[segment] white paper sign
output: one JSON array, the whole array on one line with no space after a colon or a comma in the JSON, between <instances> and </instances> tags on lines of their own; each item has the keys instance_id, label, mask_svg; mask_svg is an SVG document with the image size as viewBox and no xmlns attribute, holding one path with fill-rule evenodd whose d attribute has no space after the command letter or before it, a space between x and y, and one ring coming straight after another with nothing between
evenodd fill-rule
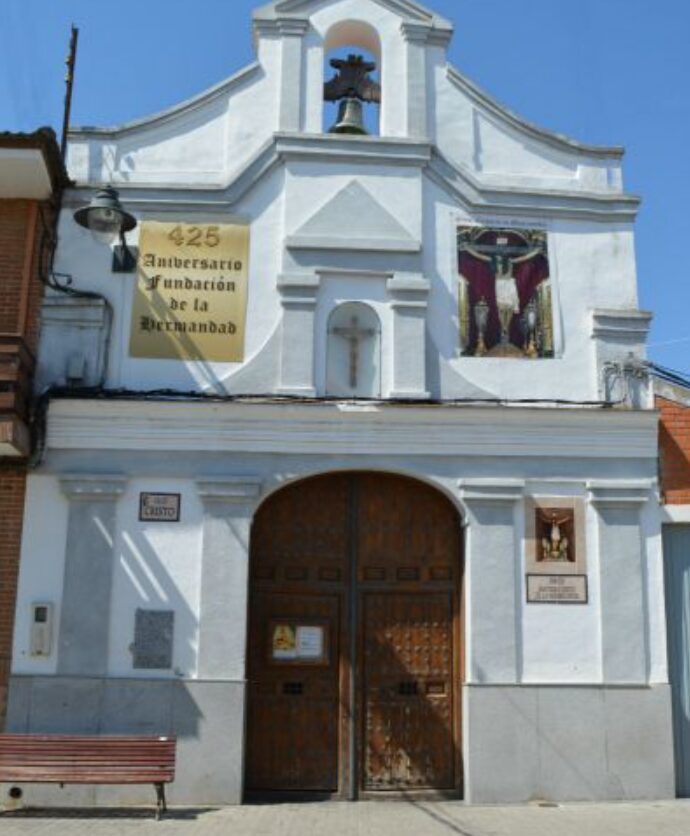
<instances>
[{"instance_id":1,"label":"white paper sign","mask_svg":"<svg viewBox=\"0 0 690 836\"><path fill-rule=\"evenodd\" d=\"M317 626L299 626L297 629L297 657L305 659L320 659L324 653L324 631L323 627Z\"/></svg>"}]
</instances>

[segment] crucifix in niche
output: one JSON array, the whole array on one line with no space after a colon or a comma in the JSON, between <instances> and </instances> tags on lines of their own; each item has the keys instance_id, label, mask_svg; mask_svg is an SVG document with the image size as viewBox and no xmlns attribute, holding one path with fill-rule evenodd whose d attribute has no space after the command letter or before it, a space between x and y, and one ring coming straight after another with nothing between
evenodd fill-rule
<instances>
[{"instance_id":1,"label":"crucifix in niche","mask_svg":"<svg viewBox=\"0 0 690 836\"><path fill-rule=\"evenodd\" d=\"M377 314L367 305L360 303L346 303L337 307L329 317L328 336L326 388L328 395L352 397L380 397L380 324Z\"/></svg>"},{"instance_id":2,"label":"crucifix in niche","mask_svg":"<svg viewBox=\"0 0 690 836\"><path fill-rule=\"evenodd\" d=\"M350 386L353 390L356 389L358 381L358 367L360 348L360 343L368 337L372 337L376 333L374 329L361 327L357 316L353 315L350 320L350 324L345 327L333 327L332 333L343 338L349 342L349 378Z\"/></svg>"}]
</instances>

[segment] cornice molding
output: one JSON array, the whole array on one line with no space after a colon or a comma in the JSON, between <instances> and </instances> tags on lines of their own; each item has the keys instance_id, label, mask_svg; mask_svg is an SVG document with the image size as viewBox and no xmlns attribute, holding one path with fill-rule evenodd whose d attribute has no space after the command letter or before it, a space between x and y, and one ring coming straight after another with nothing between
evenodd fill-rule
<instances>
[{"instance_id":1,"label":"cornice molding","mask_svg":"<svg viewBox=\"0 0 690 836\"><path fill-rule=\"evenodd\" d=\"M452 34L453 26L449 21L414 0L373 0L379 5L406 20L421 22ZM321 5L324 0L275 0L255 10L253 14L253 23L288 16L308 13L309 7Z\"/></svg>"},{"instance_id":2,"label":"cornice molding","mask_svg":"<svg viewBox=\"0 0 690 836\"><path fill-rule=\"evenodd\" d=\"M564 135L544 129L524 119L499 102L479 87L453 66L448 63L447 68L447 75L450 81L464 93L476 104L487 110L518 131L561 151L582 156L619 160L625 155L625 149L620 146L601 146L582 143Z\"/></svg>"},{"instance_id":3,"label":"cornice molding","mask_svg":"<svg viewBox=\"0 0 690 836\"><path fill-rule=\"evenodd\" d=\"M197 480L196 484L198 493L203 503L245 504L253 503L260 497L263 487L263 481L260 477L246 476L211 478L207 479L203 478Z\"/></svg>"},{"instance_id":4,"label":"cornice molding","mask_svg":"<svg viewBox=\"0 0 690 836\"><path fill-rule=\"evenodd\" d=\"M446 29L440 29L426 23L422 23L414 21L403 21L400 28L402 35L407 42L421 45L438 46L447 48L452 38L453 31Z\"/></svg>"},{"instance_id":5,"label":"cornice molding","mask_svg":"<svg viewBox=\"0 0 690 836\"><path fill-rule=\"evenodd\" d=\"M653 411L467 406L428 406L371 404L366 411L350 411L345 404L326 402L310 404L238 402L220 403L160 403L155 401L53 400L48 414L48 450L121 450L155 452L213 452L388 455L488 457L504 458L517 456L590 459L657 459L657 413Z\"/></svg>"},{"instance_id":6,"label":"cornice molding","mask_svg":"<svg viewBox=\"0 0 690 836\"><path fill-rule=\"evenodd\" d=\"M387 290L393 297L401 297L401 301L405 299L417 299L422 301L427 299L431 291L431 282L422 275L398 273L391 278L387 280L386 285Z\"/></svg>"},{"instance_id":7,"label":"cornice molding","mask_svg":"<svg viewBox=\"0 0 690 836\"><path fill-rule=\"evenodd\" d=\"M126 194L126 202L131 208L140 212L150 211L161 212L169 211L177 213L188 211L200 213L228 212L268 175L282 164L276 152L275 140L271 137L226 184L198 187L185 187L178 184L147 184L113 181L121 193ZM81 184L66 194L62 205L67 207L78 206L89 200L100 186L93 184Z\"/></svg>"},{"instance_id":8,"label":"cornice molding","mask_svg":"<svg viewBox=\"0 0 690 836\"><path fill-rule=\"evenodd\" d=\"M664 505L661 510L662 516L662 522L664 525L685 524L683 525L690 524L690 505Z\"/></svg>"},{"instance_id":9,"label":"cornice molding","mask_svg":"<svg viewBox=\"0 0 690 836\"><path fill-rule=\"evenodd\" d=\"M107 302L103 299L75 296L48 295L44 297L41 304L41 326L76 327L84 329L94 329L98 330L104 327L108 316Z\"/></svg>"},{"instance_id":10,"label":"cornice molding","mask_svg":"<svg viewBox=\"0 0 690 836\"><path fill-rule=\"evenodd\" d=\"M259 62L254 62L236 73L204 91L171 107L144 117L114 126L76 126L70 129L68 135L69 140L99 139L114 140L133 132L163 125L182 115L193 112L206 105L223 95L231 92L233 88L249 80L256 74L260 74L261 68Z\"/></svg>"},{"instance_id":11,"label":"cornice molding","mask_svg":"<svg viewBox=\"0 0 690 836\"><path fill-rule=\"evenodd\" d=\"M525 484L523 480L506 479L502 480L486 479L466 479L457 481L461 498L465 503L484 504L515 504L524 497Z\"/></svg>"},{"instance_id":12,"label":"cornice molding","mask_svg":"<svg viewBox=\"0 0 690 836\"><path fill-rule=\"evenodd\" d=\"M280 37L303 37L310 28L310 20L302 18L287 16L283 16L273 19L255 19L253 23L253 27L255 38L267 35L276 35Z\"/></svg>"},{"instance_id":13,"label":"cornice molding","mask_svg":"<svg viewBox=\"0 0 690 836\"><path fill-rule=\"evenodd\" d=\"M486 188L468 171L448 160L428 142L365 136L361 137L294 133L275 133L227 183L214 186L187 188L171 184L115 183L133 210L167 211L226 212L231 209L272 172L286 161L328 161L387 167L416 168L422 170L457 202L479 216L487 214L529 218L564 219L610 223L634 222L641 200L634 195L512 188ZM66 197L65 206L82 204L101 183L70 190Z\"/></svg>"},{"instance_id":14,"label":"cornice molding","mask_svg":"<svg viewBox=\"0 0 690 836\"><path fill-rule=\"evenodd\" d=\"M317 293L321 283L321 276L315 272L313 273L285 273L279 274L277 284L278 288L281 293L288 293L292 291L298 291L314 295Z\"/></svg>"},{"instance_id":15,"label":"cornice molding","mask_svg":"<svg viewBox=\"0 0 690 836\"><path fill-rule=\"evenodd\" d=\"M285 132L279 132L274 135L278 155L285 160L313 160L321 158L365 164L401 166L422 168L431 161L432 147L428 141L365 135L312 134Z\"/></svg>"},{"instance_id":16,"label":"cornice molding","mask_svg":"<svg viewBox=\"0 0 690 836\"><path fill-rule=\"evenodd\" d=\"M296 307L302 309L307 308L311 309L315 308L319 289L321 284L321 277L315 273L285 273L278 276L277 286L281 299L281 303L284 308Z\"/></svg>"},{"instance_id":17,"label":"cornice molding","mask_svg":"<svg viewBox=\"0 0 690 836\"><path fill-rule=\"evenodd\" d=\"M61 490L66 497L73 501L116 501L125 492L127 484L127 478L118 474L112 475L98 475L67 474L59 476L59 482Z\"/></svg>"},{"instance_id":18,"label":"cornice molding","mask_svg":"<svg viewBox=\"0 0 690 836\"><path fill-rule=\"evenodd\" d=\"M638 481L587 481L587 487L590 503L594 506L600 508L623 508L634 509L645 505L654 494L653 493L656 489L656 483L650 480Z\"/></svg>"},{"instance_id":19,"label":"cornice molding","mask_svg":"<svg viewBox=\"0 0 690 836\"><path fill-rule=\"evenodd\" d=\"M408 254L421 252L422 246L421 241L413 239L393 238L363 238L349 237L345 232L341 235L292 235L286 237L285 244L288 249L330 251L342 252L346 251L369 252L402 253Z\"/></svg>"},{"instance_id":20,"label":"cornice molding","mask_svg":"<svg viewBox=\"0 0 690 836\"><path fill-rule=\"evenodd\" d=\"M653 317L652 312L632 310L595 309L592 313L592 337L614 339L620 341L645 342L647 338Z\"/></svg>"},{"instance_id":21,"label":"cornice molding","mask_svg":"<svg viewBox=\"0 0 690 836\"><path fill-rule=\"evenodd\" d=\"M690 407L690 388L678 384L674 384L652 375L653 387L654 396L688 407Z\"/></svg>"},{"instance_id":22,"label":"cornice molding","mask_svg":"<svg viewBox=\"0 0 690 836\"><path fill-rule=\"evenodd\" d=\"M431 163L426 170L430 178L462 205L477 214L508 215L512 217L555 219L567 219L610 223L633 222L637 215L641 200L634 195L535 189L486 187L466 169L445 158L438 149L433 148Z\"/></svg>"}]
</instances>

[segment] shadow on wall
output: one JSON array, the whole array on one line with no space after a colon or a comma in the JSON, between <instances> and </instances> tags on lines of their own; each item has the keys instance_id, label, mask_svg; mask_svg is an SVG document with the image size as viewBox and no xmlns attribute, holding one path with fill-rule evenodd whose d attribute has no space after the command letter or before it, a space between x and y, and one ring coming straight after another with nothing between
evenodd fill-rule
<instances>
[{"instance_id":1,"label":"shadow on wall","mask_svg":"<svg viewBox=\"0 0 690 836\"><path fill-rule=\"evenodd\" d=\"M152 680L99 678L14 676L11 684L7 726L7 731L12 733L145 735L160 736L175 734L180 737L198 738L203 717L185 682L174 680Z\"/></svg>"},{"instance_id":2,"label":"shadow on wall","mask_svg":"<svg viewBox=\"0 0 690 836\"><path fill-rule=\"evenodd\" d=\"M509 727L500 722L495 728L489 745L501 747L492 751L487 761L503 762L504 768L524 777L515 781L515 786L527 789L526 797L514 800L528 801L539 799L554 801L562 800L566 787L568 801L592 801L626 797L626 790L619 777L609 765L609 743L606 726L605 694L601 688L580 689L576 700L569 706L557 689L526 689L521 698L516 699L503 688L496 689L492 699L493 715L511 719L508 739L498 736ZM477 682L488 681L481 667L477 672ZM516 757L511 765L511 755Z\"/></svg>"},{"instance_id":3,"label":"shadow on wall","mask_svg":"<svg viewBox=\"0 0 690 836\"><path fill-rule=\"evenodd\" d=\"M122 530L117 566L121 570L114 582L115 601L129 602L121 611L129 623L121 627L119 621L110 634L111 652L116 651L116 665L122 665L120 654L125 647L133 651L135 616L135 609L174 612L174 631L172 639L172 654L171 673L182 677L189 676L195 668L197 653L198 619L173 580L169 571L159 557L158 552L165 548L163 539L159 540L158 550L151 542L148 535L150 528L139 530ZM161 669L151 668L152 672L159 677L163 673ZM140 668L138 675L147 675L146 668ZM144 636L144 651L148 640ZM132 665L135 657L132 652Z\"/></svg>"},{"instance_id":4,"label":"shadow on wall","mask_svg":"<svg viewBox=\"0 0 690 836\"><path fill-rule=\"evenodd\" d=\"M111 646L117 642L130 646L134 639L135 609L175 611L175 633L185 637L183 646L173 638L173 671L132 669L132 677L121 674L117 677L65 676L16 676L12 678L8 708L7 731L22 733L175 735L183 737L198 737L202 715L185 681L172 675L181 655L190 669L196 654L197 619L148 540L145 531L126 531L122 533L121 547L114 568L121 567L116 599L129 601L110 637ZM81 640L88 644L89 635L82 635ZM121 619L127 620L121 631Z\"/></svg>"}]
</instances>

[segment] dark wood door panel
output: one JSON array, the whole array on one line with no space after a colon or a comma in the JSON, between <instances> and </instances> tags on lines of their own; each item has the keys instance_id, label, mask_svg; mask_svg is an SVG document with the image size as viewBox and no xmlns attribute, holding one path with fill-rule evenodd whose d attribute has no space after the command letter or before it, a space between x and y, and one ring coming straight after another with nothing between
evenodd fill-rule
<instances>
[{"instance_id":1,"label":"dark wood door panel","mask_svg":"<svg viewBox=\"0 0 690 836\"><path fill-rule=\"evenodd\" d=\"M448 501L436 490L420 482L388 474L362 474L358 481L357 508L356 550L358 563L358 579L360 583L376 582L395 585L436 583L457 585L460 569L460 531L457 514Z\"/></svg>"},{"instance_id":2,"label":"dark wood door panel","mask_svg":"<svg viewBox=\"0 0 690 836\"><path fill-rule=\"evenodd\" d=\"M461 563L459 519L449 501L428 485L399 476L376 473L346 473L308 479L273 495L259 510L252 529L248 664L248 734L246 754L246 786L252 791L321 791L352 795L353 789L375 790L450 789L459 785L457 680L458 618ZM271 658L272 631L283 622L295 625L325 625L328 653L319 663Z\"/></svg>"},{"instance_id":3,"label":"dark wood door panel","mask_svg":"<svg viewBox=\"0 0 690 836\"><path fill-rule=\"evenodd\" d=\"M248 693L247 788L251 790L292 790L336 792L338 784L339 651L340 603L338 595L281 594L269 590L254 595L251 620L253 644L250 656ZM319 660L275 659L273 653L273 632L283 625L307 625L322 628L324 637L324 658Z\"/></svg>"},{"instance_id":4,"label":"dark wood door panel","mask_svg":"<svg viewBox=\"0 0 690 836\"><path fill-rule=\"evenodd\" d=\"M368 790L449 789L454 786L455 751L453 730L453 607L450 593L364 593L362 606L363 638L364 788Z\"/></svg>"}]
</instances>

